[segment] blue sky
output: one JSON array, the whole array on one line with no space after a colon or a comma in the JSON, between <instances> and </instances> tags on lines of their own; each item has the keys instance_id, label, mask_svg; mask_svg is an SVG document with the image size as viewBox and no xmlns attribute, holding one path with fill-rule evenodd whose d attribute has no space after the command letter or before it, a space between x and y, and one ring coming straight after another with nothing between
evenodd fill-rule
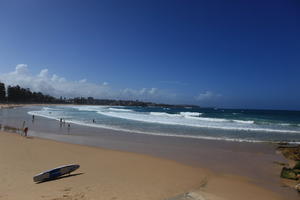
<instances>
[{"instance_id":1,"label":"blue sky","mask_svg":"<svg viewBox=\"0 0 300 200\"><path fill-rule=\"evenodd\" d=\"M9 84L18 84L55 95L63 95L67 96L78 95L86 96L93 95L100 98L120 98L148 100L169 103L189 103L207 106L242 108L300 109L300 39L300 4L299 0L265 1L222 1L166 1L145 0L127 1L81 1L69 0L29 1L1 0L0 5L0 80Z\"/></svg>"}]
</instances>

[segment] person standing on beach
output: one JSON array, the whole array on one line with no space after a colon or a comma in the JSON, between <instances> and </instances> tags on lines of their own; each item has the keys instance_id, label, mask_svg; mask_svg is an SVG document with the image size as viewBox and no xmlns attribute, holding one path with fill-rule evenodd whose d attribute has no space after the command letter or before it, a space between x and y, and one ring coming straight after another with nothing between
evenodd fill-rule
<instances>
[{"instance_id":1,"label":"person standing on beach","mask_svg":"<svg viewBox=\"0 0 300 200\"><path fill-rule=\"evenodd\" d=\"M23 133L24 131L24 136L27 137L28 127L27 127L25 129L24 127Z\"/></svg>"},{"instance_id":2,"label":"person standing on beach","mask_svg":"<svg viewBox=\"0 0 300 200\"><path fill-rule=\"evenodd\" d=\"M32 115L32 122L34 122L35 116L36 115Z\"/></svg>"}]
</instances>

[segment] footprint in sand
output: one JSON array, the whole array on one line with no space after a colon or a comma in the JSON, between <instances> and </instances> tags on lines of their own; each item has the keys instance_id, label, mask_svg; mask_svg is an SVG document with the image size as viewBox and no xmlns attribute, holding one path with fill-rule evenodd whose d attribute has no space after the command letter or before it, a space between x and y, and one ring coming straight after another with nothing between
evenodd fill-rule
<instances>
[{"instance_id":1,"label":"footprint in sand","mask_svg":"<svg viewBox=\"0 0 300 200\"><path fill-rule=\"evenodd\" d=\"M65 192L70 192L72 189L72 187L68 187L63 190Z\"/></svg>"}]
</instances>

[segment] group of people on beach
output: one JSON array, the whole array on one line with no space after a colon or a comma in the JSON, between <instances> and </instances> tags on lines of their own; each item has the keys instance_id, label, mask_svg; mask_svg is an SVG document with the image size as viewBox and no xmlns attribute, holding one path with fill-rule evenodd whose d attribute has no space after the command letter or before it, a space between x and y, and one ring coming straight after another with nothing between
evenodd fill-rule
<instances>
[{"instance_id":1,"label":"group of people on beach","mask_svg":"<svg viewBox=\"0 0 300 200\"><path fill-rule=\"evenodd\" d=\"M60 119L60 127L65 126L66 122L65 119L61 118ZM69 129L71 126L69 122L67 126L68 126Z\"/></svg>"},{"instance_id":2,"label":"group of people on beach","mask_svg":"<svg viewBox=\"0 0 300 200\"><path fill-rule=\"evenodd\" d=\"M23 127L22 125L23 135L25 137L27 137L29 128L26 126L26 121L23 121ZM65 126L66 123L65 119L61 118L60 119L60 127ZM32 123L33 123L35 119L35 115L32 115ZM71 126L69 122L67 126L69 130ZM93 119L92 122L95 123L96 123L95 119Z\"/></svg>"}]
</instances>

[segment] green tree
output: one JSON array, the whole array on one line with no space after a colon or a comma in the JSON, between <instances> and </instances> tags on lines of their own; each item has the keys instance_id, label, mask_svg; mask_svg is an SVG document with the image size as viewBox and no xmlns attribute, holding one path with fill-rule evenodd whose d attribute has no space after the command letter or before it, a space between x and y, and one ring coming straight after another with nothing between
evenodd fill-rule
<instances>
[{"instance_id":1,"label":"green tree","mask_svg":"<svg viewBox=\"0 0 300 200\"><path fill-rule=\"evenodd\" d=\"M6 97L6 93L5 84L0 82L0 101L3 102L5 101Z\"/></svg>"}]
</instances>

